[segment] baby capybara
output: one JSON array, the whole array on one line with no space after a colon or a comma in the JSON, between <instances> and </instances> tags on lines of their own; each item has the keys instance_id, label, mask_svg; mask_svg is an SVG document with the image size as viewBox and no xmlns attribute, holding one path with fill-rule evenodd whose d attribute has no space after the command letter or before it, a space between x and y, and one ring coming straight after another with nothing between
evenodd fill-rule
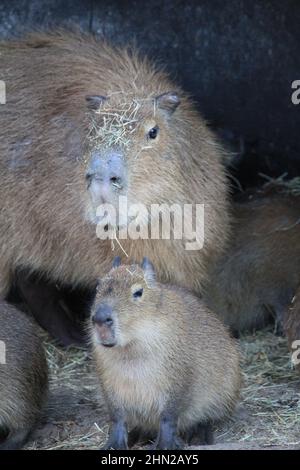
<instances>
[{"instance_id":1,"label":"baby capybara","mask_svg":"<svg viewBox=\"0 0 300 470\"><path fill-rule=\"evenodd\" d=\"M211 281L205 297L208 304L236 333L261 327L274 317L281 332L283 318L300 282L300 241L299 232L300 198L275 191L263 191L247 201L235 203L233 207L233 216L234 221L231 242L226 254L219 260L211 275Z\"/></svg>"},{"instance_id":2,"label":"baby capybara","mask_svg":"<svg viewBox=\"0 0 300 470\"><path fill-rule=\"evenodd\" d=\"M104 448L123 449L128 448L127 429L139 428L143 433L157 436L153 448L158 449L175 449L184 445L179 436L201 433L207 443L211 442L210 433L211 424L227 416L233 409L239 395L240 381L239 356L235 343L221 322L205 305L201 300L185 289L158 283L151 263L145 258L141 267L136 265L114 267L107 276L100 280L91 314L90 329L97 369L104 396L107 402L111 420L110 436Z\"/></svg>"},{"instance_id":3,"label":"baby capybara","mask_svg":"<svg viewBox=\"0 0 300 470\"><path fill-rule=\"evenodd\" d=\"M0 78L6 82L7 103L1 107L0 120L0 260L0 294L3 299L7 294L19 269L44 275L52 282L59 282L74 286L88 287L110 268L113 257L118 254L127 262L140 261L147 255L155 262L159 279L163 282L172 282L200 294L209 266L224 249L228 235L228 218L227 185L221 160L224 152L186 94L163 73L137 53L124 48L116 48L87 35L58 32L46 34L33 34L25 39L0 42L1 67ZM131 218L138 220L136 213L124 221L101 218L96 209L103 203L111 205L119 216L119 196L127 197L128 208L141 202L148 210L152 204L164 205L204 204L204 247L195 251L186 249L186 234L180 239L150 239L121 239L121 245L110 240L103 240L97 237L96 228L119 234L118 229L130 226ZM47 315L66 343L67 331L63 332L64 312L53 309L52 315ZM138 219L142 234L149 230L151 217L141 213ZM35 310L36 319L44 314ZM28 298L35 298L30 288Z\"/></svg>"},{"instance_id":4,"label":"baby capybara","mask_svg":"<svg viewBox=\"0 0 300 470\"><path fill-rule=\"evenodd\" d=\"M17 449L23 446L39 417L47 392L47 364L41 341L36 332L36 327L29 318L10 305L2 306L0 318L0 450Z\"/></svg>"}]
</instances>

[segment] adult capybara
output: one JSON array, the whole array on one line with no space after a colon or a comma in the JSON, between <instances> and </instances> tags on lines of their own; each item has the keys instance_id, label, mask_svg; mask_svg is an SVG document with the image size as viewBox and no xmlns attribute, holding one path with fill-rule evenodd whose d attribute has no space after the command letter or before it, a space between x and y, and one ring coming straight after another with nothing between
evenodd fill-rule
<instances>
[{"instance_id":1,"label":"adult capybara","mask_svg":"<svg viewBox=\"0 0 300 470\"><path fill-rule=\"evenodd\" d=\"M210 285L206 293L207 302L235 332L254 329L260 327L274 316L281 330L283 317L300 283L300 241L299 232L300 198L276 191L263 191L249 200L233 204L233 236L228 250L218 263L212 274Z\"/></svg>"},{"instance_id":2,"label":"adult capybara","mask_svg":"<svg viewBox=\"0 0 300 470\"><path fill-rule=\"evenodd\" d=\"M4 300L13 282L17 270L41 273L53 282L57 281L75 286L90 286L100 274L109 270L113 256L119 254L124 261L141 260L143 256L149 256L155 264L159 279L164 282L170 281L199 293L209 266L223 250L228 236L228 214L226 182L221 162L222 150L187 96L167 76L133 51L115 48L90 36L62 32L45 34L35 34L23 40L0 43L1 65L1 77L6 83L7 103L1 107L0 120L0 204L0 293ZM132 219L138 219L140 231L145 233L153 219L147 215L131 215L126 222L104 221L97 214L97 207L104 203L111 205L118 211L119 196L127 197L128 207L142 202L149 210L151 204L204 204L204 246L200 251L186 250L186 239L130 239L121 240L122 249L115 240L112 248L111 240L100 240L96 235L96 226L111 232L128 226ZM64 315L53 310L52 322L60 325L60 336L66 340L63 323Z\"/></svg>"},{"instance_id":3,"label":"adult capybara","mask_svg":"<svg viewBox=\"0 0 300 470\"><path fill-rule=\"evenodd\" d=\"M100 280L94 305L91 311L91 321L89 325L100 383L109 409L111 421L110 435L105 448L127 449L128 428L138 427L147 434L155 433L154 449L175 449L184 445L178 435L190 434L196 431L206 433L206 442L211 439L210 424L227 416L232 411L239 394L240 380L239 356L235 343L222 323L206 306L203 301L184 289L157 282L153 265L145 258L141 267L137 265L114 267L107 276Z\"/></svg>"},{"instance_id":4,"label":"adult capybara","mask_svg":"<svg viewBox=\"0 0 300 470\"><path fill-rule=\"evenodd\" d=\"M300 289L299 287L288 309L286 310L283 321L283 330L288 340L288 344L292 354L292 362L296 369L300 372Z\"/></svg>"},{"instance_id":5,"label":"adult capybara","mask_svg":"<svg viewBox=\"0 0 300 470\"><path fill-rule=\"evenodd\" d=\"M2 306L0 320L0 446L0 450L21 448L37 421L47 393L47 365L40 339L36 333L36 325L25 315L10 305Z\"/></svg>"}]
</instances>

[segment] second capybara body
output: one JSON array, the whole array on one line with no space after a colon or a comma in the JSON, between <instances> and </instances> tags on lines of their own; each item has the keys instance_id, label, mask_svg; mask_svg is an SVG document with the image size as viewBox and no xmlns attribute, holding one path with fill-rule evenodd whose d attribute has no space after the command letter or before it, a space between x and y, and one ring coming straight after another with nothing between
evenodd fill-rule
<instances>
[{"instance_id":1,"label":"second capybara body","mask_svg":"<svg viewBox=\"0 0 300 470\"><path fill-rule=\"evenodd\" d=\"M6 82L7 102L1 107L0 122L0 204L0 293L3 299L13 283L17 269L39 272L53 282L59 281L74 286L90 286L99 274L108 271L113 257L118 253L126 263L148 255L155 263L160 281L174 283L200 293L209 266L224 249L228 238L229 224L226 179L221 161L223 150L187 96L165 75L134 51L115 48L88 35L59 32L44 34L35 34L22 40L0 42L1 78ZM97 239L96 230L101 224L101 217L97 217L97 207L102 204L109 204L118 211L119 196L127 197L128 206L141 203L149 209L152 204L204 204L204 247L196 251L186 250L186 239L123 239L120 243ZM149 229L149 218L143 214L139 220L142 232ZM117 231L120 225L110 220L104 224ZM64 315L52 313L56 323L62 322Z\"/></svg>"},{"instance_id":2,"label":"second capybara body","mask_svg":"<svg viewBox=\"0 0 300 470\"><path fill-rule=\"evenodd\" d=\"M239 356L235 343L219 319L207 308L203 302L185 289L158 283L153 266L148 260L144 259L142 267L135 265L114 267L107 276L100 281L91 315L90 331L100 383L108 406L111 419L111 428L106 448L126 449L128 428L139 428L143 433L156 436L154 449L175 449L184 445L179 436L205 430L207 444L207 433L211 424L228 416L233 409L239 394L240 382Z\"/></svg>"},{"instance_id":3,"label":"second capybara body","mask_svg":"<svg viewBox=\"0 0 300 470\"><path fill-rule=\"evenodd\" d=\"M0 450L18 449L23 446L37 422L47 395L47 364L41 341L36 332L36 325L26 316L10 305L1 308L0 323Z\"/></svg>"},{"instance_id":4,"label":"second capybara body","mask_svg":"<svg viewBox=\"0 0 300 470\"><path fill-rule=\"evenodd\" d=\"M281 331L285 313L300 283L300 241L299 232L300 198L275 190L266 190L247 200L233 204L233 224L232 239L225 255L221 258L212 272L209 287L206 293L206 301L236 333L261 327L274 317Z\"/></svg>"},{"instance_id":5,"label":"second capybara body","mask_svg":"<svg viewBox=\"0 0 300 470\"><path fill-rule=\"evenodd\" d=\"M300 371L300 289L299 286L294 297L292 300L291 305L287 308L283 318L283 333L287 336L289 348L292 354L292 363L299 373Z\"/></svg>"}]
</instances>

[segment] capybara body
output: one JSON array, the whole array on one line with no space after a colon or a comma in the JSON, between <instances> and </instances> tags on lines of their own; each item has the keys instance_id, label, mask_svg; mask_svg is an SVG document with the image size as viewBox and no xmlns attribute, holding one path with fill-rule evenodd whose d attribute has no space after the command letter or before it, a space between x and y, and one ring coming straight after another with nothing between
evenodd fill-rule
<instances>
[{"instance_id":1,"label":"capybara body","mask_svg":"<svg viewBox=\"0 0 300 470\"><path fill-rule=\"evenodd\" d=\"M286 310L283 320L283 330L288 340L288 344L292 354L292 362L296 369L300 372L300 288L298 288L290 306Z\"/></svg>"},{"instance_id":2,"label":"capybara body","mask_svg":"<svg viewBox=\"0 0 300 470\"><path fill-rule=\"evenodd\" d=\"M240 384L239 356L234 342L221 322L205 305L200 299L184 289L158 283L151 263L145 259L142 268L137 265L114 267L108 275L100 281L91 315L90 331L99 378L108 406L112 423L107 448L127 448L127 428L139 428L144 434L157 436L154 447L158 449L172 449L182 446L179 435L188 435L196 429L204 429L225 417L232 411L238 397Z\"/></svg>"},{"instance_id":3,"label":"capybara body","mask_svg":"<svg viewBox=\"0 0 300 470\"><path fill-rule=\"evenodd\" d=\"M1 180L0 243L1 251L0 292L5 297L16 271L19 267L43 273L51 279L75 285L90 286L99 274L107 272L115 255L119 254L125 261L140 260L144 256L150 256L156 264L159 278L164 282L170 281L200 293L208 265L223 251L228 235L228 216L226 182L221 160L222 150L186 95L163 74L136 53L114 48L91 37L66 33L34 35L24 40L0 43L1 63L1 78L6 82L7 104L0 109L0 170ZM107 240L99 240L96 235L97 206L104 202L117 207L118 196L127 197L128 203L159 204L187 203L205 204L205 236L203 249L196 251L185 250L185 240L121 240L123 251L118 243ZM149 219L141 219L141 226L148 227Z\"/></svg>"},{"instance_id":4,"label":"capybara body","mask_svg":"<svg viewBox=\"0 0 300 470\"><path fill-rule=\"evenodd\" d=\"M249 200L242 202L236 202L233 207L233 225L232 238L229 248L213 270L209 287L206 293L207 302L236 333L261 327L274 316L281 330L283 317L300 283L300 241L299 232L300 198L275 191L263 191Z\"/></svg>"},{"instance_id":5,"label":"capybara body","mask_svg":"<svg viewBox=\"0 0 300 470\"><path fill-rule=\"evenodd\" d=\"M0 386L0 450L15 449L22 447L38 420L47 394L47 363L40 339L36 332L36 325L26 316L13 307L7 304L2 304L0 319Z\"/></svg>"}]
</instances>

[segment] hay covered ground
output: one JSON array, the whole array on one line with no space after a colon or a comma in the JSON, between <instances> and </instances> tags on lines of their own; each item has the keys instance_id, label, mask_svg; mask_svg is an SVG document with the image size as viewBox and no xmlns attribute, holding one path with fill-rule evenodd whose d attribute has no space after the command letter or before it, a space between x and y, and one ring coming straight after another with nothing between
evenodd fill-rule
<instances>
[{"instance_id":1,"label":"hay covered ground","mask_svg":"<svg viewBox=\"0 0 300 470\"><path fill-rule=\"evenodd\" d=\"M264 330L240 338L244 383L241 402L232 420L216 429L215 448L294 448L300 445L300 378L292 368L285 338L275 336L271 327ZM42 421L27 448L32 449L98 449L105 440L107 431L107 418L104 405L99 394L92 362L87 351L77 349L63 350L47 339L46 347L51 376L49 402Z\"/></svg>"}]
</instances>

